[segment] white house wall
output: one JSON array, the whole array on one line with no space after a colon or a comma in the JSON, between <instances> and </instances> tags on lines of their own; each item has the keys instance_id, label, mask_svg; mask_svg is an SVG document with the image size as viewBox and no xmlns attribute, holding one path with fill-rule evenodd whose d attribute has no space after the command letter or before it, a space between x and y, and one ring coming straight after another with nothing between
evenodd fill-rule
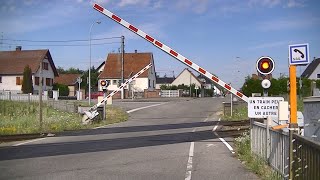
<instances>
[{"instance_id":1,"label":"white house wall","mask_svg":"<svg viewBox=\"0 0 320 180\"><path fill-rule=\"evenodd\" d=\"M145 90L143 89L148 89L148 78L137 78L132 82L131 83L133 87L133 90L136 91L142 92ZM111 91L115 90L119 87L118 86L117 84L113 84L113 80L115 79L105 79L111 82L109 86L108 85L108 90ZM100 84L101 80L102 80L104 79L99 79L98 88L99 91L102 91L102 88ZM128 89L128 86L127 86L123 89Z\"/></svg>"},{"instance_id":2,"label":"white house wall","mask_svg":"<svg viewBox=\"0 0 320 180\"><path fill-rule=\"evenodd\" d=\"M148 85L148 78L138 78L132 82L132 86L133 90L137 92L141 92L145 90L143 89L147 89L149 88Z\"/></svg>"},{"instance_id":3,"label":"white house wall","mask_svg":"<svg viewBox=\"0 0 320 180\"><path fill-rule=\"evenodd\" d=\"M11 91L21 92L21 89L22 85L16 85L16 77L20 77L22 79L23 76L21 75L2 75L2 83L0 83L0 90L2 91L6 90Z\"/></svg>"},{"instance_id":4,"label":"white house wall","mask_svg":"<svg viewBox=\"0 0 320 180\"><path fill-rule=\"evenodd\" d=\"M320 79L320 78L317 78L317 74L320 74L320 63L310 76L309 79L316 79L314 80Z\"/></svg>"},{"instance_id":5,"label":"white house wall","mask_svg":"<svg viewBox=\"0 0 320 180\"><path fill-rule=\"evenodd\" d=\"M195 84L196 86L201 87L201 83L193 76L191 75L189 71L185 70L171 83L171 85L175 85L177 86L182 84L187 85L189 86L191 81L191 84Z\"/></svg>"}]
</instances>

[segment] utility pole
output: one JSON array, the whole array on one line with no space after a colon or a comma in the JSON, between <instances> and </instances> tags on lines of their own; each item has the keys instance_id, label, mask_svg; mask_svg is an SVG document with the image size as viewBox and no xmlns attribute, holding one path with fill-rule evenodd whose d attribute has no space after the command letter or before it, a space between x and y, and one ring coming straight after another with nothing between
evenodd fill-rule
<instances>
[{"instance_id":1,"label":"utility pole","mask_svg":"<svg viewBox=\"0 0 320 180\"><path fill-rule=\"evenodd\" d=\"M43 79L43 72L42 74L43 70L43 62L41 59L40 64L40 70L39 85L39 117L40 129L40 133L44 133L42 132L43 130L43 123L42 108L42 97L43 85L42 87Z\"/></svg>"},{"instance_id":2,"label":"utility pole","mask_svg":"<svg viewBox=\"0 0 320 180\"><path fill-rule=\"evenodd\" d=\"M230 116L234 115L233 114L233 95L234 94L230 93ZM231 86L231 83L230 84Z\"/></svg>"},{"instance_id":3,"label":"utility pole","mask_svg":"<svg viewBox=\"0 0 320 180\"><path fill-rule=\"evenodd\" d=\"M121 86L124 82L124 36L121 36L121 56L122 60L121 79ZM124 99L124 87L121 91L121 99Z\"/></svg>"}]
</instances>

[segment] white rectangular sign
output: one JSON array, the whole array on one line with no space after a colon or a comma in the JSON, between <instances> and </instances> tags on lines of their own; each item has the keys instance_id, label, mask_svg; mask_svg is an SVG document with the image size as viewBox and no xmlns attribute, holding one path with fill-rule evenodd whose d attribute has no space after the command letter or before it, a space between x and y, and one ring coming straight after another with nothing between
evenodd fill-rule
<instances>
[{"instance_id":1,"label":"white rectangular sign","mask_svg":"<svg viewBox=\"0 0 320 180\"><path fill-rule=\"evenodd\" d=\"M249 97L248 102L248 117L251 118L265 118L269 116L272 117L278 117L278 109L279 103L280 101L284 101L284 98L282 97Z\"/></svg>"},{"instance_id":2,"label":"white rectangular sign","mask_svg":"<svg viewBox=\"0 0 320 180\"><path fill-rule=\"evenodd\" d=\"M309 44L305 43L307 44L301 44L289 45L289 64L292 65L303 65L308 64L310 63L309 56Z\"/></svg>"}]
</instances>

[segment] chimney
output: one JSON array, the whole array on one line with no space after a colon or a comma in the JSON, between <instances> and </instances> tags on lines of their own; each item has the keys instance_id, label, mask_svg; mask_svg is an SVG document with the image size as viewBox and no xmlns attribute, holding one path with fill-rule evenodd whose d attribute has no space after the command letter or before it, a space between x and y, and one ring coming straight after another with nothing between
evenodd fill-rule
<instances>
[{"instance_id":1,"label":"chimney","mask_svg":"<svg viewBox=\"0 0 320 180\"><path fill-rule=\"evenodd\" d=\"M135 53L137 53L137 50L135 50Z\"/></svg>"},{"instance_id":2,"label":"chimney","mask_svg":"<svg viewBox=\"0 0 320 180\"><path fill-rule=\"evenodd\" d=\"M16 46L16 51L21 51L22 50L22 46Z\"/></svg>"}]
</instances>

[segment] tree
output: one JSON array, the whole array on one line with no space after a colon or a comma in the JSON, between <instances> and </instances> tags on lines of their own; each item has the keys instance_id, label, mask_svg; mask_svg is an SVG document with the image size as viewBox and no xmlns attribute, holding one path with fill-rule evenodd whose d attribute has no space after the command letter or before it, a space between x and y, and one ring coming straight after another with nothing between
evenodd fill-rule
<instances>
[{"instance_id":1,"label":"tree","mask_svg":"<svg viewBox=\"0 0 320 180\"><path fill-rule=\"evenodd\" d=\"M261 94L263 93L263 89L261 85L261 80L257 79L254 79L249 76L247 76L245 80L245 82L241 89L244 95L245 94L247 96L251 96L252 93L261 93Z\"/></svg>"},{"instance_id":2,"label":"tree","mask_svg":"<svg viewBox=\"0 0 320 180\"><path fill-rule=\"evenodd\" d=\"M57 70L59 74L83 74L84 72L85 71L78 69L80 68L76 68L70 67L70 68L65 70L63 67L58 66Z\"/></svg>"},{"instance_id":3,"label":"tree","mask_svg":"<svg viewBox=\"0 0 320 180\"><path fill-rule=\"evenodd\" d=\"M96 67L92 66L90 72L91 70L91 88L93 91L98 89L98 80L99 72L94 68ZM88 73L89 71L88 70L83 73L81 87L87 90L88 90L89 86L87 82L87 78L89 77L89 73Z\"/></svg>"},{"instance_id":4,"label":"tree","mask_svg":"<svg viewBox=\"0 0 320 180\"><path fill-rule=\"evenodd\" d=\"M33 92L32 76L32 71L28 64L27 66L25 66L23 74L22 88L21 89L24 94L31 93Z\"/></svg>"},{"instance_id":5,"label":"tree","mask_svg":"<svg viewBox=\"0 0 320 180\"><path fill-rule=\"evenodd\" d=\"M316 88L320 89L320 79L319 79L317 80L316 81Z\"/></svg>"}]
</instances>

